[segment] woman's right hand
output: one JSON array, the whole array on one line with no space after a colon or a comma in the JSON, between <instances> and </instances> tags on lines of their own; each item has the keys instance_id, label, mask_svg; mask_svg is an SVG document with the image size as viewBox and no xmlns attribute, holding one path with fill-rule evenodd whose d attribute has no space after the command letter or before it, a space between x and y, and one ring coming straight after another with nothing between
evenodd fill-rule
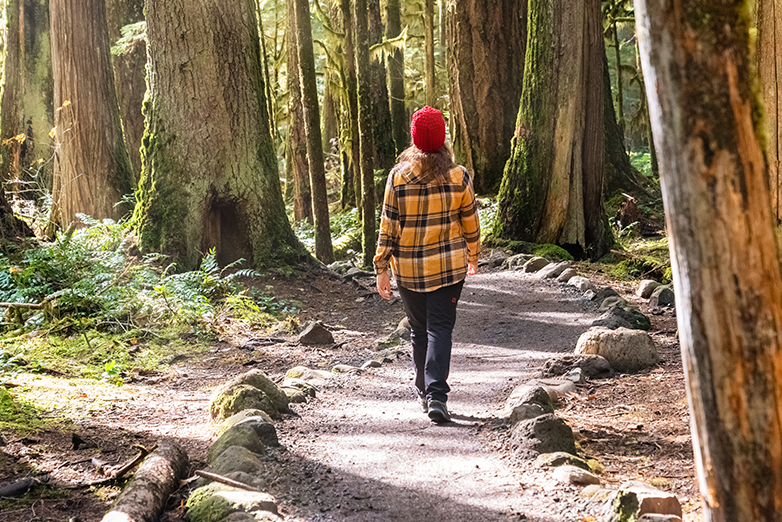
<instances>
[{"instance_id":1,"label":"woman's right hand","mask_svg":"<svg viewBox=\"0 0 782 522\"><path fill-rule=\"evenodd\" d=\"M478 271L478 267L477 263L468 263L467 277L468 276L476 275Z\"/></svg>"},{"instance_id":2,"label":"woman's right hand","mask_svg":"<svg viewBox=\"0 0 782 522\"><path fill-rule=\"evenodd\" d=\"M391 296L391 292L390 277L389 271L385 271L377 274L377 290L380 296L384 299L389 300Z\"/></svg>"}]
</instances>

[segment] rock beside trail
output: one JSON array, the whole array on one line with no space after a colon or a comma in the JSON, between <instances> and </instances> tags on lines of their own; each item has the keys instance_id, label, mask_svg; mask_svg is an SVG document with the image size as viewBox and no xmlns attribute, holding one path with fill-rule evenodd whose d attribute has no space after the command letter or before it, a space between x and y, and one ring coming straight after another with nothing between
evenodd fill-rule
<instances>
[{"instance_id":1,"label":"rock beside trail","mask_svg":"<svg viewBox=\"0 0 782 522\"><path fill-rule=\"evenodd\" d=\"M681 518L682 514L681 505L674 494L662 491L640 482L630 482L622 485L619 489L606 504L604 522L626 522L635 520L644 515L670 515Z\"/></svg>"},{"instance_id":2,"label":"rock beside trail","mask_svg":"<svg viewBox=\"0 0 782 522\"><path fill-rule=\"evenodd\" d=\"M593 321L592 326L603 326L612 329L623 327L630 329L651 330L651 320L639 310L628 302L620 298L617 302L607 307L606 310L597 320ZM614 298L610 298L605 301L607 301Z\"/></svg>"},{"instance_id":3,"label":"rock beside trail","mask_svg":"<svg viewBox=\"0 0 782 522\"><path fill-rule=\"evenodd\" d=\"M188 517L191 522L218 522L234 513L241 512L247 513L264 512L276 514L278 510L276 500L269 493L264 493L247 491L217 483L213 483L197 489L191 494L186 504Z\"/></svg>"},{"instance_id":4,"label":"rock beside trail","mask_svg":"<svg viewBox=\"0 0 782 522\"><path fill-rule=\"evenodd\" d=\"M540 270L536 274L536 278L541 280L546 279L552 279L556 278L560 275L567 269L570 268L570 261L564 261L559 263L551 263L546 266Z\"/></svg>"},{"instance_id":5,"label":"rock beside trail","mask_svg":"<svg viewBox=\"0 0 782 522\"><path fill-rule=\"evenodd\" d=\"M243 472L251 475L258 472L262 469L262 464L257 455L251 451L241 446L231 446L217 456L210 466L212 472L222 475L226 475L232 472Z\"/></svg>"},{"instance_id":6,"label":"rock beside trail","mask_svg":"<svg viewBox=\"0 0 782 522\"><path fill-rule=\"evenodd\" d=\"M249 418L260 417L263 422L273 425L271 417L266 413L261 410L255 409L247 409L241 411L226 419L219 425L217 432L218 436L221 435L230 428Z\"/></svg>"},{"instance_id":7,"label":"rock beside trail","mask_svg":"<svg viewBox=\"0 0 782 522\"><path fill-rule=\"evenodd\" d=\"M506 415L512 415L514 409L521 405L530 404L535 404L541 407L547 413L553 413L554 409L554 405L561 394L572 393L576 391L575 384L571 381L556 379L534 379L522 384L516 386L506 401L505 410ZM526 414L521 409L516 415L517 418Z\"/></svg>"},{"instance_id":8,"label":"rock beside trail","mask_svg":"<svg viewBox=\"0 0 782 522\"><path fill-rule=\"evenodd\" d=\"M528 261L533 257L528 254L516 254L506 259L501 268L515 270L520 268Z\"/></svg>"},{"instance_id":9,"label":"rock beside trail","mask_svg":"<svg viewBox=\"0 0 782 522\"><path fill-rule=\"evenodd\" d=\"M549 467L557 467L565 465L574 466L589 471L590 469L589 465L586 460L572 454L564 452L555 452L551 453L545 453L538 456L535 461L535 465L542 468Z\"/></svg>"},{"instance_id":10,"label":"rock beside trail","mask_svg":"<svg viewBox=\"0 0 782 522\"><path fill-rule=\"evenodd\" d=\"M577 368L581 368L583 376L589 379L593 379L608 378L613 376L614 372L609 362L603 357L599 355L566 355L550 359L545 362L542 371L542 377L560 377Z\"/></svg>"},{"instance_id":11,"label":"rock beside trail","mask_svg":"<svg viewBox=\"0 0 782 522\"><path fill-rule=\"evenodd\" d=\"M302 381L307 384L312 386L319 387L326 385L335 375L329 371L311 369L303 366L298 366L289 370L286 374L283 383L283 387L287 387L296 386L297 381Z\"/></svg>"},{"instance_id":12,"label":"rock beside trail","mask_svg":"<svg viewBox=\"0 0 782 522\"><path fill-rule=\"evenodd\" d=\"M280 412L289 412L287 395L272 381L262 372L258 370L253 370L234 378L216 389L210 401L210 414L214 420L225 419L245 409L258 409L263 411L273 418L280 418Z\"/></svg>"},{"instance_id":13,"label":"rock beside trail","mask_svg":"<svg viewBox=\"0 0 782 522\"><path fill-rule=\"evenodd\" d=\"M652 308L668 306L673 307L675 306L675 296L673 291L668 286L660 286L654 290L650 297L649 304Z\"/></svg>"},{"instance_id":14,"label":"rock beside trail","mask_svg":"<svg viewBox=\"0 0 782 522\"><path fill-rule=\"evenodd\" d=\"M253 429L264 445L269 446L278 446L279 444L275 427L268 415L259 410L244 410L225 420L221 425L218 432L221 435L230 429L236 426L247 426Z\"/></svg>"},{"instance_id":15,"label":"rock beside trail","mask_svg":"<svg viewBox=\"0 0 782 522\"><path fill-rule=\"evenodd\" d=\"M511 424L513 424L545 414L554 412L554 405L548 392L542 387L528 385L524 384L516 387L512 392L506 402L506 407L505 411L509 414Z\"/></svg>"},{"instance_id":16,"label":"rock beside trail","mask_svg":"<svg viewBox=\"0 0 782 522\"><path fill-rule=\"evenodd\" d=\"M595 295L591 297L591 300L596 302L603 303L605 299L611 297L618 296L618 294L612 287L607 287L595 293Z\"/></svg>"},{"instance_id":17,"label":"rock beside trail","mask_svg":"<svg viewBox=\"0 0 782 522\"><path fill-rule=\"evenodd\" d=\"M635 521L638 522L682 522L682 519L680 517L673 515L651 514L644 514Z\"/></svg>"},{"instance_id":18,"label":"rock beside trail","mask_svg":"<svg viewBox=\"0 0 782 522\"><path fill-rule=\"evenodd\" d=\"M489 269L491 269L502 266L508 257L503 251L499 250L493 250L489 257L487 265Z\"/></svg>"},{"instance_id":19,"label":"rock beside trail","mask_svg":"<svg viewBox=\"0 0 782 522\"><path fill-rule=\"evenodd\" d=\"M572 278L577 277L577 273L575 269L571 268L567 268L556 278L557 282L564 283L568 283Z\"/></svg>"},{"instance_id":20,"label":"rock beside trail","mask_svg":"<svg viewBox=\"0 0 782 522\"><path fill-rule=\"evenodd\" d=\"M553 478L562 483L583 486L595 484L600 484L600 479L595 475L581 468L569 465L564 465L557 468L553 473Z\"/></svg>"},{"instance_id":21,"label":"rock beside trail","mask_svg":"<svg viewBox=\"0 0 782 522\"><path fill-rule=\"evenodd\" d=\"M658 364L659 360L656 348L653 341L647 332L640 330L632 330L620 327L615 330L602 327L592 327L579 338L575 351L576 355L591 354L603 356L616 371L630 373Z\"/></svg>"},{"instance_id":22,"label":"rock beside trail","mask_svg":"<svg viewBox=\"0 0 782 522\"><path fill-rule=\"evenodd\" d=\"M562 419L552 414L546 414L516 424L511 429L511 445L515 458L522 460L535 458L540 454L560 451L575 454L575 442L572 430Z\"/></svg>"},{"instance_id":23,"label":"rock beside trail","mask_svg":"<svg viewBox=\"0 0 782 522\"><path fill-rule=\"evenodd\" d=\"M653 292L653 291L662 284L654 280L642 280L639 285L636 291L636 295L641 298L646 299L650 298Z\"/></svg>"},{"instance_id":24,"label":"rock beside trail","mask_svg":"<svg viewBox=\"0 0 782 522\"><path fill-rule=\"evenodd\" d=\"M329 330L319 320L308 324L303 332L300 334L298 339L301 344L309 345L324 344L333 344L334 340L333 336Z\"/></svg>"},{"instance_id":25,"label":"rock beside trail","mask_svg":"<svg viewBox=\"0 0 782 522\"><path fill-rule=\"evenodd\" d=\"M587 278L579 276L571 277L567 282L567 284L573 286L583 293L590 291L595 292L596 289L592 282Z\"/></svg>"},{"instance_id":26,"label":"rock beside trail","mask_svg":"<svg viewBox=\"0 0 782 522\"><path fill-rule=\"evenodd\" d=\"M230 447L238 446L246 449L256 454L263 454L265 450L264 444L251 426L239 424L230 428L221 435L210 447L207 457L207 463L212 463L223 452Z\"/></svg>"},{"instance_id":27,"label":"rock beside trail","mask_svg":"<svg viewBox=\"0 0 782 522\"><path fill-rule=\"evenodd\" d=\"M539 257L534 257L523 264L522 271L526 273L532 273L537 272L549 264L549 263L545 258Z\"/></svg>"}]
</instances>

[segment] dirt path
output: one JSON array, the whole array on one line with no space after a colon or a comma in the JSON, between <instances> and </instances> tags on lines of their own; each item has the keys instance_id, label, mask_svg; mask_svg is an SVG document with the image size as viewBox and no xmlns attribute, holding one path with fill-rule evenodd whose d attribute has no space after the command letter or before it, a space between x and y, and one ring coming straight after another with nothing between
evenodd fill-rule
<instances>
[{"instance_id":1,"label":"dirt path","mask_svg":"<svg viewBox=\"0 0 782 522\"><path fill-rule=\"evenodd\" d=\"M519 520L552 521L583 520L591 509L576 496L576 490L549 483L541 471L520 469L502 452L505 436L496 418L510 390L518 383L532 377L533 371L554 353L572 351L578 337L596 316L588 302L517 272L501 272L470 277L462 295L454 338L449 404L454 422L440 427L430 422L415 401L409 360L353 376L342 376L319 395L318 399L298 409L301 417L283 423L279 437L288 450L275 455L289 472L272 486L291 521L339 520L344 521L496 521Z\"/></svg>"}]
</instances>

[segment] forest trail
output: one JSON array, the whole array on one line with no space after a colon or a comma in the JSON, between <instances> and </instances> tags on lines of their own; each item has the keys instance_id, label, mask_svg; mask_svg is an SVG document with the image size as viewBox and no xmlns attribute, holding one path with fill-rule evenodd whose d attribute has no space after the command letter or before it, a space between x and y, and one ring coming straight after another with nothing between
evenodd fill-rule
<instances>
[{"instance_id":1,"label":"forest trail","mask_svg":"<svg viewBox=\"0 0 782 522\"><path fill-rule=\"evenodd\" d=\"M415 397L410 359L352 376L342 376L319 394L317 399L296 409L300 417L285 421L279 429L280 441L288 450L275 455L288 471L272 487L290 521L439 521L444 522L529 520L542 522L587 520L596 507L579 498L577 488L551 482L542 471L529 465L518 467L506 452L507 431L499 426L498 416L512 387L534 376L535 372L552 354L572 351L577 340L597 316L594 305L565 288L533 280L529 274L505 271L472 276L467 280L459 305L451 370L449 405L454 421L437 426L422 413Z\"/></svg>"}]
</instances>

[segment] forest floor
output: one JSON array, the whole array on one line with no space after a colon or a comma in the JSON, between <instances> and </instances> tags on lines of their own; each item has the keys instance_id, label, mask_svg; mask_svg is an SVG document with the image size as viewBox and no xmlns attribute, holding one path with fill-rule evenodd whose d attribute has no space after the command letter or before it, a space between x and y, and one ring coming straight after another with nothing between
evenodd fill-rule
<instances>
[{"instance_id":1,"label":"forest floor","mask_svg":"<svg viewBox=\"0 0 782 522\"><path fill-rule=\"evenodd\" d=\"M538 281L518 271L492 271L468 278L460 301L451 370L449 404L454 421L443 426L431 423L415 401L409 357L358 373L338 375L308 403L291 406L295 412L276 424L281 448L270 448L264 458L268 491L277 498L284 520L293 522L338 521L598 521L602 505L579 496L582 489L554 482L550 472L513 459L509 443L509 425L500 418L505 401L513 387L539 375L540 366L553 355L573 352L576 341L598 315L597 306L566 285ZM0 485L30 474L45 473L49 479L22 499L2 504L0 522L65 521L75 516L83 522L98 522L120 490L118 486L66 489L101 477L89 459L94 457L115 465L135 456L137 443L148 447L163 438L173 438L187 449L193 470L204 468L206 451L216 437L216 425L209 419L208 402L212 389L234 376L256 367L278 381L294 366L329 369L336 364L360 365L376 353L376 340L390 334L405 315L399 300L383 301L373 292L337 278L322 276L266 277L260 284L273 286L276 298L301 302L300 323L319 319L333 330L336 346L304 346L291 335L274 344L257 343L267 333L248 331L228 322L209 353L180 360L159 374L139 376L122 386L36 374L20 374L15 381L54 417L67 413L71 421L28 436L4 433L0 455ZM670 310L657 316L634 298L633 287L610 283L623 297L638 304L651 320L661 363L648 371L587 382L573 395L563 399L557 412L573 430L583 454L600 462L605 469L601 479L605 487L617 487L627 480L640 480L677 494L688 522L701 521L675 316ZM171 522L187 520L181 502L189 493L184 487L172 499L162 521ZM599 288L610 284L597 273L587 274ZM75 450L73 433L86 442Z\"/></svg>"}]
</instances>

